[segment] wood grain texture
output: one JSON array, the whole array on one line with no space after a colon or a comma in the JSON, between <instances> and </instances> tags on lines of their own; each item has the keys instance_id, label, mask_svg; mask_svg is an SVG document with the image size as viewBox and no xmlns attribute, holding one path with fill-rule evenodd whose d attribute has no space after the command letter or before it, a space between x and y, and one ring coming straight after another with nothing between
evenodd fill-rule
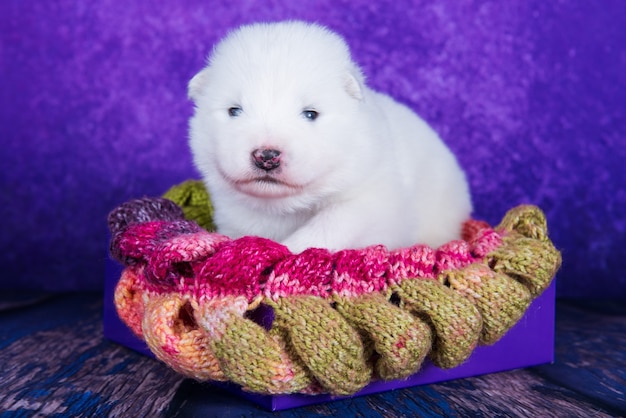
<instances>
[{"instance_id":1,"label":"wood grain texture","mask_svg":"<svg viewBox=\"0 0 626 418\"><path fill-rule=\"evenodd\" d=\"M557 303L557 339L555 364L439 383L273 413L218 388L183 378L159 363L106 340L102 337L102 294L82 293L50 296L4 295L0 300L0 417L63 416L84 417L101 416L124 417L232 417L302 417L317 416L396 417L434 416L467 417L589 416L600 417L626 416L626 314L626 304L621 302L561 301Z\"/></svg>"},{"instance_id":2,"label":"wood grain texture","mask_svg":"<svg viewBox=\"0 0 626 418\"><path fill-rule=\"evenodd\" d=\"M0 383L0 410L3 416L116 416L122 417L155 416L164 411L183 379L158 363L103 339L101 328L102 303L100 294L58 296L34 307L0 313L0 362L2 369Z\"/></svg>"}]
</instances>

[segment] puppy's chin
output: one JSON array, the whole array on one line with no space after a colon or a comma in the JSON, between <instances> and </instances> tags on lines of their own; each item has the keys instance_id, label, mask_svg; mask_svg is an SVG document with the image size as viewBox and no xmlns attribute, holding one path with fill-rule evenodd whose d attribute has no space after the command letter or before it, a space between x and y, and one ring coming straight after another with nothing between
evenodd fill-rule
<instances>
[{"instance_id":1,"label":"puppy's chin","mask_svg":"<svg viewBox=\"0 0 626 418\"><path fill-rule=\"evenodd\" d=\"M304 186L292 183L271 175L265 174L259 176L235 180L226 178L229 183L238 191L247 195L258 198L267 199L274 199L290 197L297 195L302 192Z\"/></svg>"}]
</instances>

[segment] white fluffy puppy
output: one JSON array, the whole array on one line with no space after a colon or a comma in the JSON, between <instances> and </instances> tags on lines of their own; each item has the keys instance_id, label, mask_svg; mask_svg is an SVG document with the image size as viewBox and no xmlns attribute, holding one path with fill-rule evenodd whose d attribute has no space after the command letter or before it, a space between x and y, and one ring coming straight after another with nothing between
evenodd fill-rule
<instances>
[{"instance_id":1,"label":"white fluffy puppy","mask_svg":"<svg viewBox=\"0 0 626 418\"><path fill-rule=\"evenodd\" d=\"M343 39L320 25L293 21L245 26L231 33L215 47L207 66L189 82L189 95L195 104L195 113L190 122L190 144L196 166L201 172L214 204L214 219L219 232L234 238L252 234L280 241L296 253L312 246L334 250L381 244L393 249L421 243L436 247L459 236L462 222L470 216L471 202L465 176L453 155L428 125L410 110L389 97L368 88Z\"/></svg>"}]
</instances>

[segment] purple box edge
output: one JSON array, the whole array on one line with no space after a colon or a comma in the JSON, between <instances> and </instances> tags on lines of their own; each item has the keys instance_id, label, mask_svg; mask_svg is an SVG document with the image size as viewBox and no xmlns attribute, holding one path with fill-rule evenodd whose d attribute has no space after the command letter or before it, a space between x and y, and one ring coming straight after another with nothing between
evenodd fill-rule
<instances>
[{"instance_id":1,"label":"purple box edge","mask_svg":"<svg viewBox=\"0 0 626 418\"><path fill-rule=\"evenodd\" d=\"M384 381L375 381L353 395L344 397L328 395L317 395L313 396L298 394L274 396L249 393L242 390L238 385L218 382L212 384L236 394L269 410L274 411L344 399L414 386L521 368L553 362L554 358L555 318L555 281L538 297L534 300L523 317L502 339L492 346L483 346L476 348L468 360L460 366L446 370L440 369L426 361L419 372L404 380ZM154 357L145 343L134 335L119 318L113 303L113 292L122 271L121 266L107 256L105 268L105 282L103 322L103 333L106 338L147 356Z\"/></svg>"}]
</instances>

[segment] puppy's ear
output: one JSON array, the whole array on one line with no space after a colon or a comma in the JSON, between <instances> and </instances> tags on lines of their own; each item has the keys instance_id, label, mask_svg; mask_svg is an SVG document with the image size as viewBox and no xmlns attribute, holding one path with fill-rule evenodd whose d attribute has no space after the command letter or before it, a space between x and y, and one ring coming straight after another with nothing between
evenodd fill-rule
<instances>
[{"instance_id":1,"label":"puppy's ear","mask_svg":"<svg viewBox=\"0 0 626 418\"><path fill-rule=\"evenodd\" d=\"M348 94L355 99L360 101L363 100L363 86L364 82L363 77L357 70L356 74L352 72L347 73L344 82L345 89Z\"/></svg>"},{"instance_id":2,"label":"puppy's ear","mask_svg":"<svg viewBox=\"0 0 626 418\"><path fill-rule=\"evenodd\" d=\"M188 85L188 96L191 100L196 101L201 95L208 82L209 72L209 68L207 67L202 70L191 79Z\"/></svg>"}]
</instances>

